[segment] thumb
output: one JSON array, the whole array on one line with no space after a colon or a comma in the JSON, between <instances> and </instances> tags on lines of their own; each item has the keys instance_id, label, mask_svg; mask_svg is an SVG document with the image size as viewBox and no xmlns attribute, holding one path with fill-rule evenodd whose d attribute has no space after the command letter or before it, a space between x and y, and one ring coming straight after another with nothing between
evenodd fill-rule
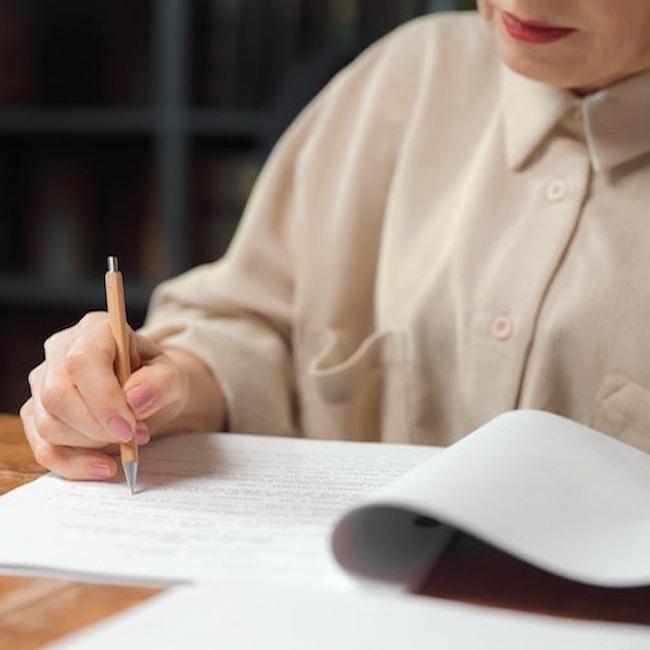
<instances>
[{"instance_id":1,"label":"thumb","mask_svg":"<svg viewBox=\"0 0 650 650\"><path fill-rule=\"evenodd\" d=\"M167 355L161 354L133 373L124 385L124 389L127 402L139 421L146 420L154 416L173 418L178 414L187 400L188 392L188 382L179 366L170 359Z\"/></svg>"}]
</instances>

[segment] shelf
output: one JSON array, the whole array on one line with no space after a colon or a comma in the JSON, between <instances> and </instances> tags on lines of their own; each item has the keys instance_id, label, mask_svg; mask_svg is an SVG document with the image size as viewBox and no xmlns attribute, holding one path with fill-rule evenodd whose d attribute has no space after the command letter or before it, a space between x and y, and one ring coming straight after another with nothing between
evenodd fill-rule
<instances>
[{"instance_id":1,"label":"shelf","mask_svg":"<svg viewBox=\"0 0 650 650\"><path fill-rule=\"evenodd\" d=\"M0 109L0 135L55 135L138 134L155 135L165 128L159 112L153 109L120 109L76 109L66 108L56 109L24 109L16 110ZM173 114L175 128L190 134L205 135L219 137L244 137L256 140L264 137L269 119L263 111L246 111L202 108L185 111L179 110Z\"/></svg>"},{"instance_id":2,"label":"shelf","mask_svg":"<svg viewBox=\"0 0 650 650\"><path fill-rule=\"evenodd\" d=\"M105 293L103 279L78 281L65 281L49 282L33 277L0 275L0 305L8 305L37 308L48 307L63 307L84 310L105 308ZM127 310L141 314L146 310L153 287L147 286L134 282L125 281L125 295Z\"/></svg>"},{"instance_id":3,"label":"shelf","mask_svg":"<svg viewBox=\"0 0 650 650\"><path fill-rule=\"evenodd\" d=\"M26 109L14 110L0 109L0 134L6 135L25 134L34 134L41 135L54 134L139 133L152 134L157 126L157 117L154 111L147 109L78 109L62 108L60 109Z\"/></svg>"}]
</instances>

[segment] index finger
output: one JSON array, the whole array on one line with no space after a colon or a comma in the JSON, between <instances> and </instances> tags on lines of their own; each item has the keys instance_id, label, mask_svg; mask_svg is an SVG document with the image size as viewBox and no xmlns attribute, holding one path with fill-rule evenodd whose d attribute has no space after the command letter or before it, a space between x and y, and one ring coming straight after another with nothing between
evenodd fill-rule
<instances>
[{"instance_id":1,"label":"index finger","mask_svg":"<svg viewBox=\"0 0 650 650\"><path fill-rule=\"evenodd\" d=\"M64 363L68 374L91 413L106 429L117 442L127 442L133 437L136 427L136 418L128 405L123 391L116 376L114 367L116 352L116 345L108 321L101 321L86 329L74 342L65 356Z\"/></svg>"}]
</instances>

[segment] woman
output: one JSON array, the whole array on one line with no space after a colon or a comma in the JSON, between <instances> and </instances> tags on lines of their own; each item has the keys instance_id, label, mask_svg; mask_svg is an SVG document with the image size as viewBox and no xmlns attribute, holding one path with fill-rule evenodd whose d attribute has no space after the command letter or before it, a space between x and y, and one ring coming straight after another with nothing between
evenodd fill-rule
<instances>
[{"instance_id":1,"label":"woman","mask_svg":"<svg viewBox=\"0 0 650 650\"><path fill-rule=\"evenodd\" d=\"M30 373L32 396L20 411L28 438L39 463L69 479L99 479L113 476L117 464L101 447L136 436L141 445L158 433L204 429L449 444L501 411L524 406L560 412L650 451L650 369L646 328L650 310L646 236L650 199L650 2L637 0L481 0L479 14L430 16L407 24L369 49L322 92L284 136L259 179L237 236L224 260L192 271L157 288L145 330L132 337L133 374L123 392L113 373L114 346L104 314L92 314L46 341L45 361Z\"/></svg>"}]
</instances>

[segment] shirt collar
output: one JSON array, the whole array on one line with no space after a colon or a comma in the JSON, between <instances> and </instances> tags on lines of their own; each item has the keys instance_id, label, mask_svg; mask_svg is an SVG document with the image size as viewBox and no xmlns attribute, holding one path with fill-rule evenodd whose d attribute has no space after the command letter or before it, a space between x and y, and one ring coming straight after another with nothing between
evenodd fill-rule
<instances>
[{"instance_id":1,"label":"shirt collar","mask_svg":"<svg viewBox=\"0 0 650 650\"><path fill-rule=\"evenodd\" d=\"M568 91L550 86L515 73L502 65L506 155L509 167L514 170L522 168L532 154L572 109L580 110L584 132L583 136L587 145L592 165L596 172L605 171L650 151L650 72L636 75L581 99Z\"/></svg>"}]
</instances>

